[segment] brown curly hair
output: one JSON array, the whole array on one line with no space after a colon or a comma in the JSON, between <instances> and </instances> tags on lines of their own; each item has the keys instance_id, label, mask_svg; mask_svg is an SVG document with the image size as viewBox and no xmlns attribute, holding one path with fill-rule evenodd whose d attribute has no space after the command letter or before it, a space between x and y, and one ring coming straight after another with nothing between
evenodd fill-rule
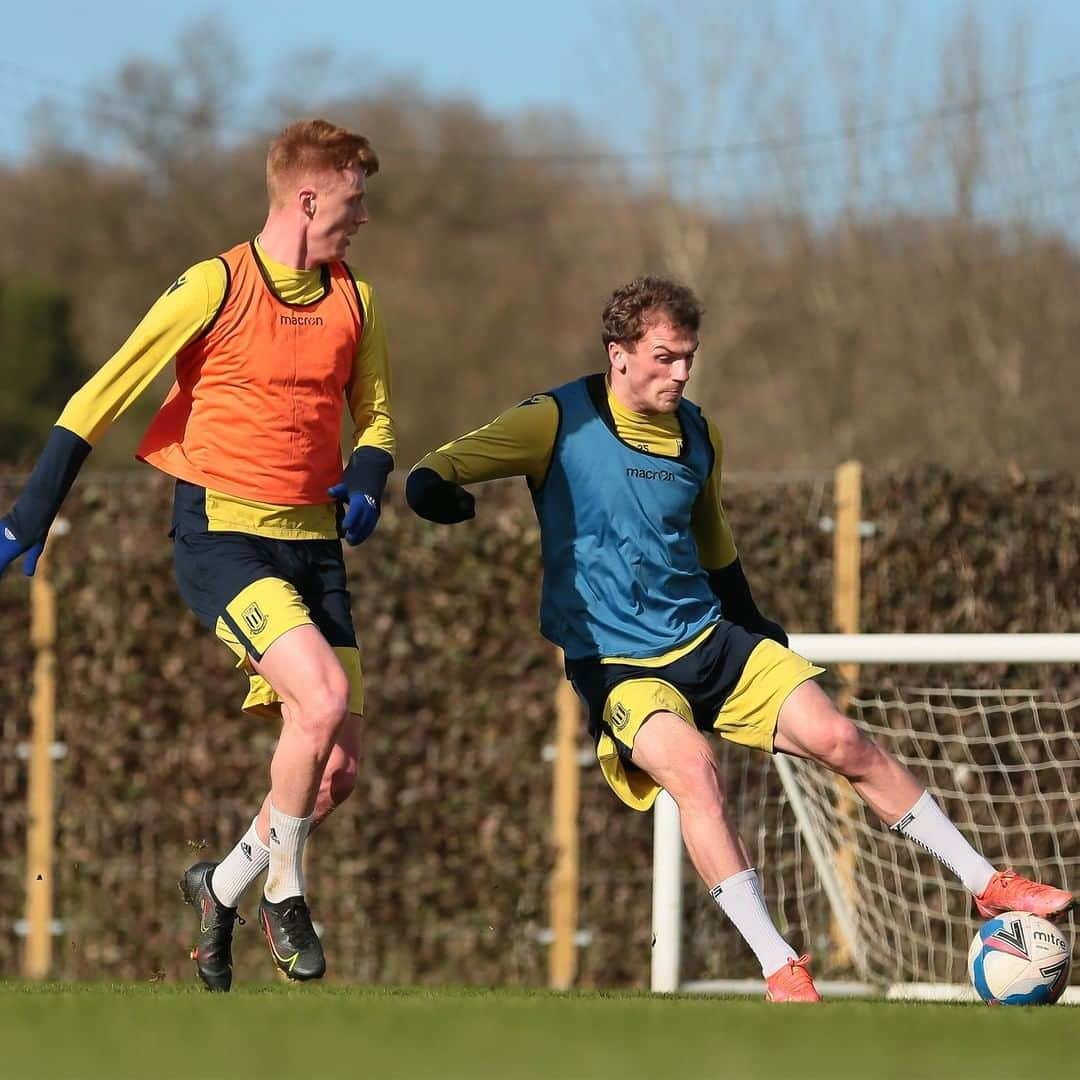
<instances>
[{"instance_id":1,"label":"brown curly hair","mask_svg":"<svg viewBox=\"0 0 1080 1080\"><path fill-rule=\"evenodd\" d=\"M614 341L626 348L641 340L648 326L656 315L664 315L675 327L697 333L704 310L700 301L690 288L672 279L659 276L646 275L616 289L604 309L602 317L603 332L602 336L605 347Z\"/></svg>"}]
</instances>

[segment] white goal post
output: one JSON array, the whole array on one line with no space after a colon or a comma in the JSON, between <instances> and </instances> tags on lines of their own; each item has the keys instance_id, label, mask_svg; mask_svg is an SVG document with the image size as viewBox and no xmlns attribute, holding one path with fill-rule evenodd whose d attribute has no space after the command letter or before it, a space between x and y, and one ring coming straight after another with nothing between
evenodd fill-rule
<instances>
[{"instance_id":1,"label":"white goal post","mask_svg":"<svg viewBox=\"0 0 1080 1080\"><path fill-rule=\"evenodd\" d=\"M967 893L927 852L884 828L850 792L848 785L820 767L788 756L757 754L719 743L731 809L758 866L769 905L784 932L815 953L815 977L824 992L955 999L973 996L964 973L968 943L978 923ZM888 688L854 686L846 695L847 714L915 771L965 834L994 862L1059 885L1080 882L1080 703L1047 689L904 687L902 670L894 672ZM684 859L678 809L664 792L654 810L652 991L759 991L761 978L717 978L729 948L750 955L702 888L684 893ZM795 634L790 642L792 650L819 664L900 665L1080 665L1080 634ZM705 945L709 978L686 977L687 916L683 899L692 895L708 933L723 935ZM1066 1000L1077 1000L1079 987L1066 991Z\"/></svg>"}]
</instances>

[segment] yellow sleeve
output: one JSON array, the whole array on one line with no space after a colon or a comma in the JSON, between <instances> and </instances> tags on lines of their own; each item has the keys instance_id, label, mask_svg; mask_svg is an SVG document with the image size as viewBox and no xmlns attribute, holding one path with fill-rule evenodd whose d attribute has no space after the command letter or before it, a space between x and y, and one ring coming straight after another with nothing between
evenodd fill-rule
<instances>
[{"instance_id":1,"label":"yellow sleeve","mask_svg":"<svg viewBox=\"0 0 1080 1080\"><path fill-rule=\"evenodd\" d=\"M384 324L371 285L355 278L364 312L364 325L356 356L352 377L347 387L347 398L354 425L353 449L363 446L374 446L394 456L396 440L394 425L391 413L391 382L389 353Z\"/></svg>"},{"instance_id":2,"label":"yellow sleeve","mask_svg":"<svg viewBox=\"0 0 1080 1080\"><path fill-rule=\"evenodd\" d=\"M558 428L559 410L554 399L546 394L531 398L502 414L485 426L452 441L425 456L414 468L431 468L443 478L463 485L513 476L526 476L535 486L542 482L546 474Z\"/></svg>"},{"instance_id":3,"label":"yellow sleeve","mask_svg":"<svg viewBox=\"0 0 1080 1080\"><path fill-rule=\"evenodd\" d=\"M157 300L121 347L69 400L56 423L94 445L109 427L119 418L177 353L212 322L224 299L227 280L225 268L220 259L214 258L199 263L184 272Z\"/></svg>"},{"instance_id":4,"label":"yellow sleeve","mask_svg":"<svg viewBox=\"0 0 1080 1080\"><path fill-rule=\"evenodd\" d=\"M722 568L731 564L738 555L732 532L724 511L721 498L721 488L723 445L722 437L712 421L706 418L710 440L714 449L714 463L706 484L694 507L691 518L691 527L698 550L702 567L708 570Z\"/></svg>"}]
</instances>

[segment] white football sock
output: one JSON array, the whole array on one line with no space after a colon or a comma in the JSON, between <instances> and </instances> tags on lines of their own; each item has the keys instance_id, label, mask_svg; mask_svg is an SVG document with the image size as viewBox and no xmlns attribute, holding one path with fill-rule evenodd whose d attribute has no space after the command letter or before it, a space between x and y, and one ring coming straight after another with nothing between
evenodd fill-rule
<instances>
[{"instance_id":1,"label":"white football sock","mask_svg":"<svg viewBox=\"0 0 1080 1080\"><path fill-rule=\"evenodd\" d=\"M780 969L790 960L797 959L797 954L783 939L776 928L765 904L756 871L752 868L729 876L710 890L713 897L750 947L759 961L763 974L767 977Z\"/></svg>"},{"instance_id":2,"label":"white football sock","mask_svg":"<svg viewBox=\"0 0 1080 1080\"><path fill-rule=\"evenodd\" d=\"M292 817L277 810L271 802L270 809L269 855L269 869L264 891L266 898L272 902L279 902L289 897L303 895L304 889L303 883L302 860L303 847L313 819L313 814L303 818Z\"/></svg>"},{"instance_id":3,"label":"white football sock","mask_svg":"<svg viewBox=\"0 0 1080 1080\"><path fill-rule=\"evenodd\" d=\"M267 868L269 861L269 849L259 837L256 828L257 816L247 831L238 843L212 871L211 888L220 903L228 907L235 907L245 891Z\"/></svg>"},{"instance_id":4,"label":"white football sock","mask_svg":"<svg viewBox=\"0 0 1080 1080\"><path fill-rule=\"evenodd\" d=\"M995 871L994 867L974 849L944 813L927 790L906 814L890 828L913 840L930 852L947 868L955 874L969 892L976 896L982 895Z\"/></svg>"}]
</instances>

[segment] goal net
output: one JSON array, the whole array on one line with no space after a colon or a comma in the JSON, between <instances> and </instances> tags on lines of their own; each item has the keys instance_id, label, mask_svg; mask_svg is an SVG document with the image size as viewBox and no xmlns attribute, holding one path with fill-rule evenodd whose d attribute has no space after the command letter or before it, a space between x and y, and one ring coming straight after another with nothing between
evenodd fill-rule
<instances>
[{"instance_id":1,"label":"goal net","mask_svg":"<svg viewBox=\"0 0 1080 1080\"><path fill-rule=\"evenodd\" d=\"M922 636L853 635L847 638L816 635L793 641L793 647L814 660L865 662L876 648L890 668L888 680L875 677L884 667L865 668L853 684L828 687L861 729L903 761L930 790L962 833L994 864L1055 885L1080 887L1080 692L1075 664L1061 664L1070 655L1080 660L1080 635L944 636L936 643ZM950 987L967 987L966 955L979 921L967 891L931 854L885 828L843 781L813 763L720 745L718 749L731 808L755 861L770 907L784 936L798 949L812 952L818 981L847 982L840 992L900 991L928 996L953 996ZM666 798L655 813L653 989L752 989L761 976L748 949L683 862L677 810ZM1040 676L1038 688L993 685L971 675L1018 658L1058 663L1056 667L994 669ZM960 661L933 673L933 685L913 685L904 680L904 656L925 678L927 658ZM963 689L945 684L955 675L969 680Z\"/></svg>"}]
</instances>

